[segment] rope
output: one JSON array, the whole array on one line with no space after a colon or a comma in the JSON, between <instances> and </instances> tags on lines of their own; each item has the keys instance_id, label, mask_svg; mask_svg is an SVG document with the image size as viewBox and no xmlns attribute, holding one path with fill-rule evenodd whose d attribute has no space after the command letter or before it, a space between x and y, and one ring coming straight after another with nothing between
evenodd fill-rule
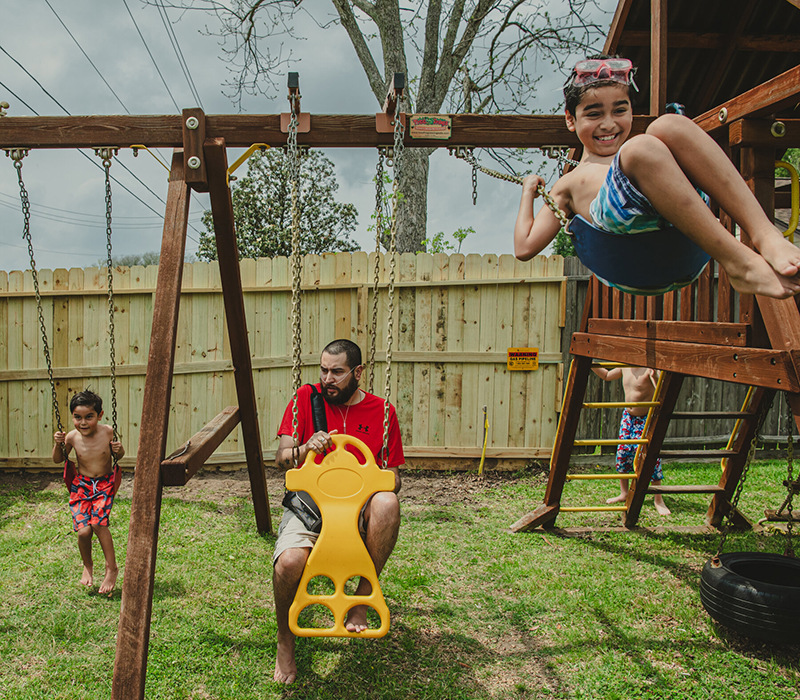
<instances>
[{"instance_id":1,"label":"rope","mask_svg":"<svg viewBox=\"0 0 800 700\"><path fill-rule=\"evenodd\" d=\"M38 275L30 229L30 202L22 174L22 160L28 153L28 149L10 149L5 152L12 160L17 171L20 193L20 198L23 217L23 239L26 241L30 260L31 271L34 288L43 349L51 391L54 420L60 433L64 431L61 421L57 392L53 373L52 362L43 311L38 279Z\"/></svg>"}]
</instances>

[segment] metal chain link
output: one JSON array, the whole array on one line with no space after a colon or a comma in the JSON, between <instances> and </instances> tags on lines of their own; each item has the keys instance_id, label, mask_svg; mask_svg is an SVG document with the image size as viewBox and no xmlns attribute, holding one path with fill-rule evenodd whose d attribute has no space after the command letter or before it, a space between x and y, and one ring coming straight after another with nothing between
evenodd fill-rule
<instances>
[{"instance_id":1,"label":"metal chain link","mask_svg":"<svg viewBox=\"0 0 800 700\"><path fill-rule=\"evenodd\" d=\"M43 311L37 271L30 229L30 201L24 182L22 174L22 160L28 153L28 149L10 149L5 152L12 160L17 171L23 220L23 239L26 241L30 260L31 271L34 288L43 349L51 391L54 420L59 432L64 432L60 417L60 412L56 387L53 373L52 362Z\"/></svg>"},{"instance_id":2,"label":"metal chain link","mask_svg":"<svg viewBox=\"0 0 800 700\"><path fill-rule=\"evenodd\" d=\"M774 399L774 393L768 404L762 406L761 412L757 419L757 424L742 473L737 485L733 498L730 503L730 508L727 514L725 524L721 531L717 551L712 560L716 565L719 565L719 558L723 550L727 538L733 526L733 514L737 511L738 503L744 487L749 471L750 465L755 454L756 448L763 425Z\"/></svg>"},{"instance_id":3,"label":"metal chain link","mask_svg":"<svg viewBox=\"0 0 800 700\"><path fill-rule=\"evenodd\" d=\"M95 153L101 158L105 174L106 235L107 263L107 285L109 324L109 341L111 384L112 425L114 439L118 439L117 411L116 373L115 350L115 308L113 288L112 228L112 195L110 175L111 158L118 152L110 148L96 148ZM117 462L117 455L112 453L115 466Z\"/></svg>"},{"instance_id":4,"label":"metal chain link","mask_svg":"<svg viewBox=\"0 0 800 700\"><path fill-rule=\"evenodd\" d=\"M293 398L292 404L293 454L295 466L299 466L298 409L298 393L301 383L301 292L302 258L299 228L299 150L297 142L297 136L299 120L296 111L295 95L290 95L291 116L288 128L287 155L289 162L289 175L292 188L291 200L292 214L291 260L292 278L292 313L293 355L292 376Z\"/></svg>"},{"instance_id":5,"label":"metal chain link","mask_svg":"<svg viewBox=\"0 0 800 700\"><path fill-rule=\"evenodd\" d=\"M472 147L451 147L450 153L472 165L473 171L473 205L477 200L477 188L476 179L478 170L497 179L518 184L523 184L523 177L511 175L487 168L481 165L474 156ZM552 197L540 184L537 190L547 205L560 222L562 228L567 235L573 235L568 231L569 220ZM565 160L577 164L577 162L570 159Z\"/></svg>"},{"instance_id":6,"label":"metal chain link","mask_svg":"<svg viewBox=\"0 0 800 700\"><path fill-rule=\"evenodd\" d=\"M388 443L391 387L391 371L393 344L394 300L394 288L397 251L396 240L399 199L401 195L399 184L402 168L404 141L404 127L398 113L396 113L394 127L393 179L392 187L393 195L390 234L388 254L390 258L388 292L388 309L385 387L382 462L385 469L388 463Z\"/></svg>"},{"instance_id":7,"label":"metal chain link","mask_svg":"<svg viewBox=\"0 0 800 700\"><path fill-rule=\"evenodd\" d=\"M560 163L559 168L560 175L563 175L564 165L568 164L574 167L579 165L579 161L570 158L565 155L563 151L567 150L557 146L544 146L539 149L549 158L557 160Z\"/></svg>"},{"instance_id":8,"label":"metal chain link","mask_svg":"<svg viewBox=\"0 0 800 700\"><path fill-rule=\"evenodd\" d=\"M786 509L788 518L787 525L787 539L786 548L784 556L795 557L793 546L793 497L794 493L793 472L793 435L795 424L793 412L788 400L788 394L785 395L787 408L787 427L788 431L787 442L787 486L788 492L787 496Z\"/></svg>"},{"instance_id":9,"label":"metal chain link","mask_svg":"<svg viewBox=\"0 0 800 700\"><path fill-rule=\"evenodd\" d=\"M378 303L378 296L380 277L380 253L381 239L383 235L383 206L384 184L384 169L385 149L378 148L379 159L376 166L375 217L376 243L375 253L374 278L372 304L372 318L370 332L370 345L368 357L369 377L368 389L369 393L374 393L374 383L376 364L376 350Z\"/></svg>"}]
</instances>

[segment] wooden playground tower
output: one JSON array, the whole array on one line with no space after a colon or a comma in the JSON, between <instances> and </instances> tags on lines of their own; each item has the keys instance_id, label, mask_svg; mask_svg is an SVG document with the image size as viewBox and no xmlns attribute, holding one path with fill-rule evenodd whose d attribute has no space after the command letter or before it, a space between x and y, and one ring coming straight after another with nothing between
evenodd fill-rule
<instances>
[{"instance_id":1,"label":"wooden playground tower","mask_svg":"<svg viewBox=\"0 0 800 700\"><path fill-rule=\"evenodd\" d=\"M785 391L794 419L794 427L800 426L800 315L797 298L781 300L734 293L723 270L712 260L694 285L659 297L635 297L605 286L592 276L579 329L571 339L570 352L574 358L569 372L551 462L549 478L543 503L511 525L513 532L553 526L559 512L590 510L620 510L626 527L636 526L646 493L712 493L706 521L717 528L731 509L731 500L742 475L760 418L769 408L775 391ZM574 446L605 442L575 439L581 411L602 407L584 400L593 361L610 361L662 370L664 374L653 404L635 463L636 470L625 506L565 507L560 504ZM788 147L800 147L800 119L791 118L800 98L800 66L796 66L705 112L693 119L727 151L765 211L771 216L776 207L775 162ZM689 375L748 385L754 388L741 412L678 412L674 410L683 379ZM661 450L671 419L696 420L727 418L737 421L730 444L725 450L678 451ZM704 485L651 486L650 481L658 458L721 457L725 466L718 484ZM650 1L650 115L662 113L667 100L667 0ZM620 0L604 51L614 55L624 41L624 24L636 0ZM759 9L757 1L747 3L746 13L719 59L728 61L748 19ZM752 524L735 509L731 514L735 524L744 528ZM733 233L736 227L724 211L719 211L720 220ZM798 14L798 2L789 2L784 9ZM711 70L720 80L722 65ZM719 275L716 293L714 287L715 267ZM794 482L795 493L800 489L799 480Z\"/></svg>"}]
</instances>

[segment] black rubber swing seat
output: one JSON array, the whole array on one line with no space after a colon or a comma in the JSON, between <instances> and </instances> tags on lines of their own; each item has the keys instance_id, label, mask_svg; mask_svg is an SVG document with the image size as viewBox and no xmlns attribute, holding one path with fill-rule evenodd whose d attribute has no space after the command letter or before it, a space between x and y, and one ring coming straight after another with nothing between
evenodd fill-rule
<instances>
[{"instance_id":1,"label":"black rubber swing seat","mask_svg":"<svg viewBox=\"0 0 800 700\"><path fill-rule=\"evenodd\" d=\"M721 555L720 566L714 566L713 559L706 563L701 574L700 593L702 605L713 619L730 629L757 640L779 644L800 644L800 560L775 554L750 552L735 552Z\"/></svg>"},{"instance_id":2,"label":"black rubber swing seat","mask_svg":"<svg viewBox=\"0 0 800 700\"><path fill-rule=\"evenodd\" d=\"M626 235L613 234L597 228L581 216L574 216L568 227L578 257L603 283L626 292L639 295L659 295L689 285L698 277L711 257L680 231L674 227L648 232Z\"/></svg>"}]
</instances>

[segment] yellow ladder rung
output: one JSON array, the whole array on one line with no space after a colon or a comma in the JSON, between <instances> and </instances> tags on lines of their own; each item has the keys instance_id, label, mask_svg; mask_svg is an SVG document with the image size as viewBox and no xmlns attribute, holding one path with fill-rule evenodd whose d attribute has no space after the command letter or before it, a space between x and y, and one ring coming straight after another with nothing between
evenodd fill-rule
<instances>
[{"instance_id":1,"label":"yellow ladder rung","mask_svg":"<svg viewBox=\"0 0 800 700\"><path fill-rule=\"evenodd\" d=\"M659 402L652 401L650 402L589 402L581 404L585 408L634 408L638 407L645 408L652 408L660 406Z\"/></svg>"},{"instance_id":2,"label":"yellow ladder rung","mask_svg":"<svg viewBox=\"0 0 800 700\"><path fill-rule=\"evenodd\" d=\"M584 507L560 507L560 512L600 512L604 511L615 512L622 512L627 511L627 506L586 506Z\"/></svg>"},{"instance_id":3,"label":"yellow ladder rung","mask_svg":"<svg viewBox=\"0 0 800 700\"><path fill-rule=\"evenodd\" d=\"M648 439L597 439L595 440L575 440L573 444L575 446L600 446L623 445L644 445L648 444Z\"/></svg>"},{"instance_id":4,"label":"yellow ladder rung","mask_svg":"<svg viewBox=\"0 0 800 700\"><path fill-rule=\"evenodd\" d=\"M637 478L635 473L625 474L627 473L615 473L613 474L583 474L567 475L567 480L589 480L618 479L635 479Z\"/></svg>"}]
</instances>

